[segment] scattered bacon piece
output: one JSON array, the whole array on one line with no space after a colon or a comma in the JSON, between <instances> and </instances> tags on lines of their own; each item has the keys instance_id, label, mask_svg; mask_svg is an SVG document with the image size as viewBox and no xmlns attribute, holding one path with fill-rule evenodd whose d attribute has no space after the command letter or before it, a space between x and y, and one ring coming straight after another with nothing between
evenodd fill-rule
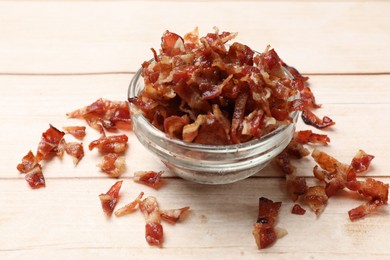
<instances>
[{"instance_id":1,"label":"scattered bacon piece","mask_svg":"<svg viewBox=\"0 0 390 260\"><path fill-rule=\"evenodd\" d=\"M307 204L314 212L318 217L323 211L326 205L328 200L328 196L327 196L325 191L325 187L321 186L311 186L313 187L309 187L307 191L303 197L303 202Z\"/></svg>"},{"instance_id":2,"label":"scattered bacon piece","mask_svg":"<svg viewBox=\"0 0 390 260\"><path fill-rule=\"evenodd\" d=\"M163 173L163 171L158 172L152 171L136 171L138 172L134 172L134 177L133 179L135 182L143 184L155 189L159 189L161 186L162 185L161 176Z\"/></svg>"},{"instance_id":3,"label":"scattered bacon piece","mask_svg":"<svg viewBox=\"0 0 390 260\"><path fill-rule=\"evenodd\" d=\"M289 175L293 174L296 170L296 168L291 164L291 160L290 157L286 151L283 151L276 157L274 161L275 161L276 165L279 166L282 171L285 175Z\"/></svg>"},{"instance_id":4,"label":"scattered bacon piece","mask_svg":"<svg viewBox=\"0 0 390 260\"><path fill-rule=\"evenodd\" d=\"M31 149L27 154L27 155L22 158L22 162L19 164L17 166L18 171L22 173L26 173L32 170L38 162L37 162L36 158L32 152Z\"/></svg>"},{"instance_id":5,"label":"scattered bacon piece","mask_svg":"<svg viewBox=\"0 0 390 260\"><path fill-rule=\"evenodd\" d=\"M352 160L351 163L352 168L355 173L361 173L367 171L368 168L371 162L374 158L374 156L372 155L367 154L365 151L361 150L359 150Z\"/></svg>"},{"instance_id":6,"label":"scattered bacon piece","mask_svg":"<svg viewBox=\"0 0 390 260\"><path fill-rule=\"evenodd\" d=\"M306 212L306 210L302 208L299 204L294 204L293 208L292 209L292 214L300 215L304 215Z\"/></svg>"},{"instance_id":7,"label":"scattered bacon piece","mask_svg":"<svg viewBox=\"0 0 390 260\"><path fill-rule=\"evenodd\" d=\"M349 217L351 221L355 221L364 217L369 214L370 214L376 210L378 210L376 209L384 204L378 200L374 200L365 203L361 205L356 208L352 209L349 211L348 212Z\"/></svg>"},{"instance_id":8,"label":"scattered bacon piece","mask_svg":"<svg viewBox=\"0 0 390 260\"><path fill-rule=\"evenodd\" d=\"M253 235L255 239L257 245L259 249L262 249L270 246L275 243L277 239L287 234L286 230L275 228L276 217L277 218L281 204L281 202L273 202L273 201L263 197L259 198L259 209L258 214L257 221L254 225Z\"/></svg>"},{"instance_id":9,"label":"scattered bacon piece","mask_svg":"<svg viewBox=\"0 0 390 260\"><path fill-rule=\"evenodd\" d=\"M73 161L76 166L80 160L84 157L84 151L82 143L72 142L68 142L70 143L66 143L65 148L66 153L71 156L73 157Z\"/></svg>"},{"instance_id":10,"label":"scattered bacon piece","mask_svg":"<svg viewBox=\"0 0 390 260\"><path fill-rule=\"evenodd\" d=\"M100 199L103 210L106 214L107 216L111 216L112 213L118 201L119 193L123 181L117 181L108 191L107 193L99 195L99 199Z\"/></svg>"},{"instance_id":11,"label":"scattered bacon piece","mask_svg":"<svg viewBox=\"0 0 390 260\"><path fill-rule=\"evenodd\" d=\"M114 212L115 216L119 217L130 213L134 211L139 203L140 203L142 198L144 194L142 191L137 198L135 200L119 209Z\"/></svg>"},{"instance_id":12,"label":"scattered bacon piece","mask_svg":"<svg viewBox=\"0 0 390 260\"><path fill-rule=\"evenodd\" d=\"M38 150L37 153L36 158L38 162L45 158L47 155L57 147L65 134L64 132L60 131L56 128L54 126L50 125L49 129L48 129L43 133L42 134L41 140L38 146Z\"/></svg>"},{"instance_id":13,"label":"scattered bacon piece","mask_svg":"<svg viewBox=\"0 0 390 260\"><path fill-rule=\"evenodd\" d=\"M41 166L38 164L31 169L31 170L26 173L25 178L31 188L36 189L38 188L45 187L45 181Z\"/></svg>"},{"instance_id":14,"label":"scattered bacon piece","mask_svg":"<svg viewBox=\"0 0 390 260\"><path fill-rule=\"evenodd\" d=\"M360 186L358 190L358 193L362 195L362 196L371 200L377 200L384 204L387 204L388 200L389 186L389 184L384 184L383 182L376 180L372 178L368 178L364 181L360 182Z\"/></svg>"},{"instance_id":15,"label":"scattered bacon piece","mask_svg":"<svg viewBox=\"0 0 390 260\"><path fill-rule=\"evenodd\" d=\"M299 143L301 144L305 144L309 143L326 145L330 142L330 138L326 135L313 133L311 130L306 130L302 131L297 131L295 134L294 140Z\"/></svg>"},{"instance_id":16,"label":"scattered bacon piece","mask_svg":"<svg viewBox=\"0 0 390 260\"><path fill-rule=\"evenodd\" d=\"M80 140L81 140L85 137L86 133L86 127L84 126L65 126L67 127L63 127L63 129L65 132L70 134L76 138Z\"/></svg>"},{"instance_id":17,"label":"scattered bacon piece","mask_svg":"<svg viewBox=\"0 0 390 260\"><path fill-rule=\"evenodd\" d=\"M289 144L284 151L288 153L290 155L298 159L300 159L304 157L309 155L310 153L303 145L297 142L293 139Z\"/></svg>"},{"instance_id":18,"label":"scattered bacon piece","mask_svg":"<svg viewBox=\"0 0 390 260\"><path fill-rule=\"evenodd\" d=\"M123 134L122 135L104 136L96 140L92 141L89 145L89 150L94 150L92 149L96 148L102 153L115 153L120 154L125 152L127 145L128 139L127 135Z\"/></svg>"},{"instance_id":19,"label":"scattered bacon piece","mask_svg":"<svg viewBox=\"0 0 390 260\"><path fill-rule=\"evenodd\" d=\"M286 180L287 190L291 197L293 201L295 201L300 197L298 196L304 195L307 191L308 187L306 181L306 179L302 177L298 177L294 175L296 174L292 174L290 175L286 175Z\"/></svg>"},{"instance_id":20,"label":"scattered bacon piece","mask_svg":"<svg viewBox=\"0 0 390 260\"><path fill-rule=\"evenodd\" d=\"M100 98L93 103L87 106L69 113L66 115L72 118L81 118L85 119L88 124L93 128L97 130L103 134L105 129L108 131L115 131L118 129L127 130L131 130L131 123L129 107L127 102L123 101L111 101L106 99Z\"/></svg>"},{"instance_id":21,"label":"scattered bacon piece","mask_svg":"<svg viewBox=\"0 0 390 260\"><path fill-rule=\"evenodd\" d=\"M180 220L181 220L183 216L187 213L190 208L191 207L185 207L178 209L160 210L160 215L161 219L169 223L174 224Z\"/></svg>"},{"instance_id":22,"label":"scattered bacon piece","mask_svg":"<svg viewBox=\"0 0 390 260\"><path fill-rule=\"evenodd\" d=\"M306 124L311 125L319 129L328 127L334 125L335 123L333 120L326 116L323 117L323 119L318 118L314 113L306 109L302 111L302 116L301 114L302 119Z\"/></svg>"},{"instance_id":23,"label":"scattered bacon piece","mask_svg":"<svg viewBox=\"0 0 390 260\"><path fill-rule=\"evenodd\" d=\"M151 245L162 246L163 240L163 228L161 224L161 219L158 204L156 198L151 195L143 200L139 203L139 207L144 216L146 224L145 227L145 237L147 242Z\"/></svg>"},{"instance_id":24,"label":"scattered bacon piece","mask_svg":"<svg viewBox=\"0 0 390 260\"><path fill-rule=\"evenodd\" d=\"M125 171L126 165L125 157L122 157L115 153L109 153L105 155L104 155L101 163L99 164L98 165L102 171L106 173L111 177L119 177Z\"/></svg>"}]
</instances>

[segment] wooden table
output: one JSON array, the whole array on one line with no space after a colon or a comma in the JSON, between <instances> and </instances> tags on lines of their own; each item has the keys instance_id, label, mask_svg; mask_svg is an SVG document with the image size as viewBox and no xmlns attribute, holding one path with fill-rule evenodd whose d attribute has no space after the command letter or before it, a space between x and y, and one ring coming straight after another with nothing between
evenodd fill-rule
<instances>
[{"instance_id":1,"label":"wooden table","mask_svg":"<svg viewBox=\"0 0 390 260\"><path fill-rule=\"evenodd\" d=\"M132 182L133 172L139 170L163 170L164 166L141 146L133 134L129 132L130 146L127 152L127 170L120 179L124 180L119 207L131 201L142 191L158 198L161 208L192 207L188 219L175 225L164 224L165 238L164 248L149 247L144 238L144 220L140 211L121 218L105 218L97 195L106 191L115 181L100 172L96 165L101 157L96 151L87 151L84 159L74 168L70 157L55 158L43 166L47 187L35 191L29 188L22 175L17 172L16 166L29 149L35 150L42 132L51 124L57 127L86 124L82 121L67 119L64 113L91 103L101 97L116 100L126 100L128 85L134 73L143 61L151 58L150 47L158 49L161 35L166 29L183 34L198 26L202 36L216 26L221 30L239 32L237 40L261 51L270 43L286 62L310 77L310 86L323 107L317 114L333 117L337 126L326 132L332 140L330 145L322 149L347 164L359 148L376 156L367 175L386 183L390 182L389 146L390 84L390 3L385 1L215 1L0 1L0 85L2 99L0 113L1 128L0 169L0 259L161 259L197 259L206 258L217 259L258 258L262 257L303 259L355 258L390 258L390 224L389 209L386 205L376 213L356 222L348 220L348 210L363 203L359 197L342 194L331 199L322 215L318 219L310 210L302 217L290 213L293 203L285 191L285 179L271 166L252 177L230 185L210 186L191 183L167 173L164 186L158 191ZM261 195L283 203L277 225L288 230L288 234L269 249L258 250L251 233L257 214L258 199ZM298 167L298 173L312 181L312 159L306 159ZM97 132L88 127L84 145L99 137ZM299 129L309 128L300 124Z\"/></svg>"}]
</instances>

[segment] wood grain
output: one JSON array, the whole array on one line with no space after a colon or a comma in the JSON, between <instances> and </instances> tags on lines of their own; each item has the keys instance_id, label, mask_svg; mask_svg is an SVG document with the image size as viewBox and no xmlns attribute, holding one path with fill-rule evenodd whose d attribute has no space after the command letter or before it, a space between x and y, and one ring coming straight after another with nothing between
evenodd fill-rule
<instances>
[{"instance_id":1,"label":"wood grain","mask_svg":"<svg viewBox=\"0 0 390 260\"><path fill-rule=\"evenodd\" d=\"M331 137L331 145L321 148L347 164L359 148L376 156L366 177L375 177L386 183L390 182L389 166L390 70L390 1L298 1L231 1L213 0L191 1L32 1L0 1L0 87L2 100L0 104L0 206L0 259L194 259L256 259L260 258L281 259L388 259L390 255L390 230L388 206L360 221L350 222L346 212L364 202L360 197L343 191L330 200L324 213L318 219L310 210L303 217L289 213L293 204L286 193L284 177L271 165L252 177L234 184L213 186L196 184L185 181L168 172L164 176L164 186L157 191L133 182L133 172L139 170L164 170L164 166L139 143L133 133L129 133L129 147L126 153L127 168L122 178L124 182L118 207L135 199L140 191L157 196L162 209L191 206L191 212L182 224L164 225L166 240L162 249L148 246L144 238L144 220L140 211L121 218L105 218L97 195L106 191L117 180L106 177L96 166L102 157L95 151L86 151L85 157L75 168L70 157L55 158L44 165L47 188L32 191L15 167L30 148L35 151L41 135L50 123L58 127L69 125L86 125L83 121L66 118L65 113L89 104L101 97L116 100L126 100L129 82L141 63L151 57L150 47L158 48L161 34L167 29L183 34L198 26L202 35L217 26L222 30L239 32L238 40L260 51L270 43L284 60L310 76L310 85L322 108L316 111L319 116L328 115L336 121L335 127L324 132ZM283 203L277 225L288 230L289 234L269 249L258 251L251 233L257 214L258 199L261 195ZM295 163L299 175L306 176L309 183L313 183L312 173L313 161L309 158ZM84 147L100 135L88 127ZM309 128L300 122L297 129Z\"/></svg>"},{"instance_id":2,"label":"wood grain","mask_svg":"<svg viewBox=\"0 0 390 260\"><path fill-rule=\"evenodd\" d=\"M390 3L381 1L359 2L322 2L241 1L239 4L233 1L203 1L199 3L195 1L115 1L91 2L33 1L21 2L0 2L0 61L0 72L5 73L21 72L26 73L54 73L69 72L74 73L89 72L136 71L142 62L152 57L150 47L158 49L162 33L167 29L182 34L190 31L198 25L202 35L210 31L215 25L222 30L239 32L238 40L262 52L268 44L274 47L285 61L297 67L304 72L361 72L390 72L389 26L390 22ZM184 20L181 14L185 14Z\"/></svg>"}]
</instances>

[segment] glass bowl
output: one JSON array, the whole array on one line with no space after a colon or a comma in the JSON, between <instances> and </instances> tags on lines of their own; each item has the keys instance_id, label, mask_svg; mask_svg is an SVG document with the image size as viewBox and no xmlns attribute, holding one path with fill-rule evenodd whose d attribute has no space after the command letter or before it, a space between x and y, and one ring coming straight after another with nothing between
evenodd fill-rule
<instances>
[{"instance_id":1,"label":"glass bowl","mask_svg":"<svg viewBox=\"0 0 390 260\"><path fill-rule=\"evenodd\" d=\"M130 103L131 117L132 118L133 130L138 139L149 151L158 156L168 169L184 179L198 183L209 184L225 184L239 181L259 172L276 156L288 145L294 135L298 112L292 112L293 123L281 126L272 132L258 139L243 143L231 145L208 145L189 143L169 136L155 127L143 116L141 111L134 105ZM131 81L128 92L128 97L131 98L139 95L144 87L141 68L135 75Z\"/></svg>"}]
</instances>

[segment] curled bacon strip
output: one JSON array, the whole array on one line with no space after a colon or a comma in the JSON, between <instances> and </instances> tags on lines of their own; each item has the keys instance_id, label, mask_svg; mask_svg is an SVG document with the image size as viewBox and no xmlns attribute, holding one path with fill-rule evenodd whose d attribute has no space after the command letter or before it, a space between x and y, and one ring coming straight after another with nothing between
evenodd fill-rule
<instances>
[{"instance_id":1,"label":"curled bacon strip","mask_svg":"<svg viewBox=\"0 0 390 260\"><path fill-rule=\"evenodd\" d=\"M104 136L96 140L92 141L89 145L89 150L94 150L92 149L96 148L102 153L115 153L120 154L125 152L127 145L128 139L127 135L123 134L122 135Z\"/></svg>"},{"instance_id":2,"label":"curled bacon strip","mask_svg":"<svg viewBox=\"0 0 390 260\"><path fill-rule=\"evenodd\" d=\"M163 173L163 171L158 172L152 171L136 171L138 172L134 172L134 179L133 177L134 182L140 183L148 186L154 189L159 189L161 186L162 185L161 176Z\"/></svg>"},{"instance_id":3,"label":"curled bacon strip","mask_svg":"<svg viewBox=\"0 0 390 260\"><path fill-rule=\"evenodd\" d=\"M335 123L332 119L326 116L323 117L323 119L321 119L318 117L312 112L306 109L302 111L302 116L301 114L302 119L306 124L311 125L315 127L320 129L328 127L334 125Z\"/></svg>"},{"instance_id":4,"label":"curled bacon strip","mask_svg":"<svg viewBox=\"0 0 390 260\"><path fill-rule=\"evenodd\" d=\"M104 155L101 163L99 164L98 165L103 172L108 174L111 177L119 177L124 172L126 167L126 163L125 158L118 155L118 154L113 153L109 153L105 155Z\"/></svg>"},{"instance_id":5,"label":"curled bacon strip","mask_svg":"<svg viewBox=\"0 0 390 260\"><path fill-rule=\"evenodd\" d=\"M362 218L375 211L379 207L383 205L383 203L378 200L373 200L375 201L370 201L363 204L347 212L351 221L355 221Z\"/></svg>"},{"instance_id":6,"label":"curled bacon strip","mask_svg":"<svg viewBox=\"0 0 390 260\"><path fill-rule=\"evenodd\" d=\"M67 127L63 127L63 129L65 132L70 134L76 138L80 140L81 140L85 137L86 133L86 131L85 133L86 127L84 126L65 126Z\"/></svg>"},{"instance_id":7,"label":"curled bacon strip","mask_svg":"<svg viewBox=\"0 0 390 260\"><path fill-rule=\"evenodd\" d=\"M107 216L111 216L112 213L118 201L119 194L123 181L117 181L108 191L107 193L99 195L99 199L100 199L103 210L106 214Z\"/></svg>"},{"instance_id":8,"label":"curled bacon strip","mask_svg":"<svg viewBox=\"0 0 390 260\"><path fill-rule=\"evenodd\" d=\"M257 245L259 249L262 249L270 246L275 243L277 239L287 234L287 231L283 230L284 229L275 228L275 223L281 206L281 202L273 202L273 201L263 197L259 198L259 208L257 221L254 225L253 235L255 239Z\"/></svg>"}]
</instances>

